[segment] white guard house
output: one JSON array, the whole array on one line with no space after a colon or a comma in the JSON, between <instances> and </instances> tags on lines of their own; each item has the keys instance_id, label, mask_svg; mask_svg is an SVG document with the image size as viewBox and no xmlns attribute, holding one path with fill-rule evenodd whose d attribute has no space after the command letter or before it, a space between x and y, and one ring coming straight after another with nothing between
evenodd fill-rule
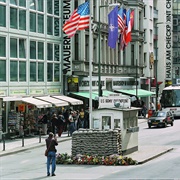
<instances>
[{"instance_id":1,"label":"white guard house","mask_svg":"<svg viewBox=\"0 0 180 180\"><path fill-rule=\"evenodd\" d=\"M139 130L138 123L138 112L139 108L137 108L131 107L131 100L129 96L125 96L120 94L113 94L108 97L99 97L99 108L95 110L93 110L92 115L92 128L95 129L106 130L111 129L120 128L121 132L122 149L123 155L125 155L134 152L138 150L138 134Z\"/></svg>"}]
</instances>

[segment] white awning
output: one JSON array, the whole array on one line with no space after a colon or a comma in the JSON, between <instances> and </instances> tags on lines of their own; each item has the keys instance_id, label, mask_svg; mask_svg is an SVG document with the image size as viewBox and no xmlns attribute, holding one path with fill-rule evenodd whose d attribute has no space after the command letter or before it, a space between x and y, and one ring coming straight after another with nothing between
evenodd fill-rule
<instances>
[{"instance_id":1,"label":"white awning","mask_svg":"<svg viewBox=\"0 0 180 180\"><path fill-rule=\"evenodd\" d=\"M39 97L34 97L34 98L45 101L51 103L56 106L58 107L63 106L67 106L70 104L68 102L60 100L61 99L57 99L49 96L41 96Z\"/></svg>"},{"instance_id":2,"label":"white awning","mask_svg":"<svg viewBox=\"0 0 180 180\"><path fill-rule=\"evenodd\" d=\"M72 105L80 105L84 103L82 102L84 101L80 100L66 96L62 96L64 95L60 96L51 96L53 97L64 101L68 102Z\"/></svg>"},{"instance_id":3,"label":"white awning","mask_svg":"<svg viewBox=\"0 0 180 180\"><path fill-rule=\"evenodd\" d=\"M43 101L30 97L25 97L27 98L22 98L22 101L26 103L28 103L34 105L38 108L45 108L52 107L52 104L47 102Z\"/></svg>"},{"instance_id":4,"label":"white awning","mask_svg":"<svg viewBox=\"0 0 180 180\"><path fill-rule=\"evenodd\" d=\"M0 97L4 100L2 101L21 101L22 99L22 97L14 96L10 96L6 97Z\"/></svg>"}]
</instances>

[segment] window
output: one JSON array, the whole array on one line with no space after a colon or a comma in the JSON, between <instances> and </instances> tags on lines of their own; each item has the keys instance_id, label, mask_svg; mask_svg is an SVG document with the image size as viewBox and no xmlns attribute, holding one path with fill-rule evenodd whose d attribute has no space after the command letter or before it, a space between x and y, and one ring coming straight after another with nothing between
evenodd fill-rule
<instances>
[{"instance_id":1,"label":"window","mask_svg":"<svg viewBox=\"0 0 180 180\"><path fill-rule=\"evenodd\" d=\"M120 119L114 119L114 128L120 128Z\"/></svg>"},{"instance_id":2,"label":"window","mask_svg":"<svg viewBox=\"0 0 180 180\"><path fill-rule=\"evenodd\" d=\"M22 30L26 30L26 11L24 10L19 10L19 29Z\"/></svg>"},{"instance_id":3,"label":"window","mask_svg":"<svg viewBox=\"0 0 180 180\"><path fill-rule=\"evenodd\" d=\"M47 12L50 14L52 14L52 4L53 6L52 2L54 1L50 0L47 0Z\"/></svg>"},{"instance_id":4,"label":"window","mask_svg":"<svg viewBox=\"0 0 180 180\"><path fill-rule=\"evenodd\" d=\"M6 38L4 37L0 37L0 57L5 57L6 55ZM1 66L0 65L0 67L1 67Z\"/></svg>"},{"instance_id":5,"label":"window","mask_svg":"<svg viewBox=\"0 0 180 180\"><path fill-rule=\"evenodd\" d=\"M38 11L39 11L43 12L44 10L44 3L43 5L44 1L45 0L38 0Z\"/></svg>"},{"instance_id":6,"label":"window","mask_svg":"<svg viewBox=\"0 0 180 180\"><path fill-rule=\"evenodd\" d=\"M111 129L111 116L102 116L102 129Z\"/></svg>"},{"instance_id":7,"label":"window","mask_svg":"<svg viewBox=\"0 0 180 180\"><path fill-rule=\"evenodd\" d=\"M53 64L52 63L48 63L47 66L47 81L52 82L53 80Z\"/></svg>"},{"instance_id":8,"label":"window","mask_svg":"<svg viewBox=\"0 0 180 180\"><path fill-rule=\"evenodd\" d=\"M26 0L19 0L19 6L26 7Z\"/></svg>"},{"instance_id":9,"label":"window","mask_svg":"<svg viewBox=\"0 0 180 180\"><path fill-rule=\"evenodd\" d=\"M60 68L60 64L54 64L54 80L55 82L59 82Z\"/></svg>"},{"instance_id":10,"label":"window","mask_svg":"<svg viewBox=\"0 0 180 180\"><path fill-rule=\"evenodd\" d=\"M56 44L54 46L54 61L59 61L60 60L59 57L59 46L60 45Z\"/></svg>"},{"instance_id":11,"label":"window","mask_svg":"<svg viewBox=\"0 0 180 180\"><path fill-rule=\"evenodd\" d=\"M47 18L47 34L49 35L53 35L53 18L49 16Z\"/></svg>"},{"instance_id":12,"label":"window","mask_svg":"<svg viewBox=\"0 0 180 180\"><path fill-rule=\"evenodd\" d=\"M26 58L26 52L25 43L25 39L19 39L19 58Z\"/></svg>"},{"instance_id":13,"label":"window","mask_svg":"<svg viewBox=\"0 0 180 180\"><path fill-rule=\"evenodd\" d=\"M60 16L59 15L59 0L54 0L54 15Z\"/></svg>"},{"instance_id":14,"label":"window","mask_svg":"<svg viewBox=\"0 0 180 180\"><path fill-rule=\"evenodd\" d=\"M38 59L39 59L43 60L44 58L44 43L42 42L38 42Z\"/></svg>"},{"instance_id":15,"label":"window","mask_svg":"<svg viewBox=\"0 0 180 180\"><path fill-rule=\"evenodd\" d=\"M32 32L36 32L36 14L32 12L30 12L30 31Z\"/></svg>"},{"instance_id":16,"label":"window","mask_svg":"<svg viewBox=\"0 0 180 180\"><path fill-rule=\"evenodd\" d=\"M30 41L30 59L36 59L36 42L34 41Z\"/></svg>"},{"instance_id":17,"label":"window","mask_svg":"<svg viewBox=\"0 0 180 180\"><path fill-rule=\"evenodd\" d=\"M36 0L29 0L29 3L30 9L35 10L36 10Z\"/></svg>"},{"instance_id":18,"label":"window","mask_svg":"<svg viewBox=\"0 0 180 180\"><path fill-rule=\"evenodd\" d=\"M13 8L10 8L10 27L16 29L17 29L17 9Z\"/></svg>"},{"instance_id":19,"label":"window","mask_svg":"<svg viewBox=\"0 0 180 180\"><path fill-rule=\"evenodd\" d=\"M26 62L20 61L19 64L19 81L21 82L25 82L26 80Z\"/></svg>"},{"instance_id":20,"label":"window","mask_svg":"<svg viewBox=\"0 0 180 180\"><path fill-rule=\"evenodd\" d=\"M6 25L6 7L1 5L0 6L0 26L5 27Z\"/></svg>"},{"instance_id":21,"label":"window","mask_svg":"<svg viewBox=\"0 0 180 180\"><path fill-rule=\"evenodd\" d=\"M10 4L17 5L17 0L10 0Z\"/></svg>"},{"instance_id":22,"label":"window","mask_svg":"<svg viewBox=\"0 0 180 180\"><path fill-rule=\"evenodd\" d=\"M48 43L47 46L47 60L53 60L53 44Z\"/></svg>"},{"instance_id":23,"label":"window","mask_svg":"<svg viewBox=\"0 0 180 180\"><path fill-rule=\"evenodd\" d=\"M18 61L10 61L10 81L18 81Z\"/></svg>"},{"instance_id":24,"label":"window","mask_svg":"<svg viewBox=\"0 0 180 180\"><path fill-rule=\"evenodd\" d=\"M11 38L10 41L10 57L13 58L17 58L17 39Z\"/></svg>"},{"instance_id":25,"label":"window","mask_svg":"<svg viewBox=\"0 0 180 180\"><path fill-rule=\"evenodd\" d=\"M44 63L38 63L38 80L39 82L43 82L44 80Z\"/></svg>"},{"instance_id":26,"label":"window","mask_svg":"<svg viewBox=\"0 0 180 180\"><path fill-rule=\"evenodd\" d=\"M36 80L36 62L30 62L30 80L31 82L35 82Z\"/></svg>"},{"instance_id":27,"label":"window","mask_svg":"<svg viewBox=\"0 0 180 180\"><path fill-rule=\"evenodd\" d=\"M44 33L44 16L40 14L38 14L38 33Z\"/></svg>"},{"instance_id":28,"label":"window","mask_svg":"<svg viewBox=\"0 0 180 180\"><path fill-rule=\"evenodd\" d=\"M0 60L0 65L1 69L0 74L0 82L5 81L6 81L6 61L4 60Z\"/></svg>"}]
</instances>

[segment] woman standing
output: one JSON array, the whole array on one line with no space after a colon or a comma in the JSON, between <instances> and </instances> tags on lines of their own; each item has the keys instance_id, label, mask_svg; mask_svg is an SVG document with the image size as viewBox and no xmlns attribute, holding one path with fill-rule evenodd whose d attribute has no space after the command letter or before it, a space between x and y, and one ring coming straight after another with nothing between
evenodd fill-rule
<instances>
[{"instance_id":1,"label":"woman standing","mask_svg":"<svg viewBox=\"0 0 180 180\"><path fill-rule=\"evenodd\" d=\"M57 139L51 131L49 134L49 137L45 140L46 142L46 147L48 151L47 160L47 176L50 176L50 168L50 163L52 163L52 167L51 171L52 173L51 175L53 176L57 176L55 175L56 163L56 151L57 151L55 147L56 146L58 145Z\"/></svg>"}]
</instances>

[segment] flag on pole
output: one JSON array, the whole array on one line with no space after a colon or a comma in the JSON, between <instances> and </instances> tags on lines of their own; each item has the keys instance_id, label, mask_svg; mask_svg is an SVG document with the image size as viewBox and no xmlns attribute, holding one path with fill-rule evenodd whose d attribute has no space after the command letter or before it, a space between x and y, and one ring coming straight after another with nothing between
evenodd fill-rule
<instances>
[{"instance_id":1,"label":"flag on pole","mask_svg":"<svg viewBox=\"0 0 180 180\"><path fill-rule=\"evenodd\" d=\"M90 18L90 12L89 1L86 1L86 2L82 4L76 9L74 11L69 19L70 20L67 20L63 26L63 30L68 36L69 37L73 37L75 34L77 30L83 30L87 28L89 28Z\"/></svg>"},{"instance_id":2,"label":"flag on pole","mask_svg":"<svg viewBox=\"0 0 180 180\"><path fill-rule=\"evenodd\" d=\"M126 45L127 45L125 41L126 37L126 28L127 30L126 21L126 8L125 10L122 6L118 12L118 25L120 28L120 34L119 38L120 42L120 49L123 50L125 49Z\"/></svg>"},{"instance_id":3,"label":"flag on pole","mask_svg":"<svg viewBox=\"0 0 180 180\"><path fill-rule=\"evenodd\" d=\"M118 39L118 6L116 6L108 15L108 24L109 26L108 30L109 28L108 32L109 30L108 39L108 46L112 48L116 48L116 43Z\"/></svg>"},{"instance_id":4,"label":"flag on pole","mask_svg":"<svg viewBox=\"0 0 180 180\"><path fill-rule=\"evenodd\" d=\"M127 12L126 16L127 18L127 24L126 39L126 43L128 44L131 40L131 33L134 22L134 9L131 13L130 8Z\"/></svg>"}]
</instances>

